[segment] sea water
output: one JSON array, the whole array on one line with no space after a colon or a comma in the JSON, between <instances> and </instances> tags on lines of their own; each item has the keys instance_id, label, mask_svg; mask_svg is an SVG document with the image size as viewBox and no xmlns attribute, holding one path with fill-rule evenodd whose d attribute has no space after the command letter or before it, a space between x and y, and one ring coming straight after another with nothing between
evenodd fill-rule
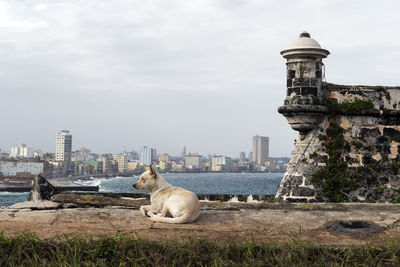
<instances>
[{"instance_id":1,"label":"sea water","mask_svg":"<svg viewBox=\"0 0 400 267\"><path fill-rule=\"evenodd\" d=\"M0 206L9 206L19 202L22 202L26 201L29 195L29 193L25 192L20 193L10 192L0 192Z\"/></svg>"},{"instance_id":2,"label":"sea water","mask_svg":"<svg viewBox=\"0 0 400 267\"><path fill-rule=\"evenodd\" d=\"M229 194L233 195L237 194L250 195L272 195L276 193L279 184L283 176L283 173L216 173L168 173L162 174L165 179L174 186L179 186L199 194ZM142 191L135 190L132 185L138 180L138 176L130 177L100 178L92 178L88 180L77 180L76 182L83 185L99 186L99 192L116 193L145 193ZM26 201L29 193L18 193L0 192L0 206L8 206L18 202Z\"/></svg>"},{"instance_id":3,"label":"sea water","mask_svg":"<svg viewBox=\"0 0 400 267\"><path fill-rule=\"evenodd\" d=\"M165 173L167 174L162 174L165 179L174 186L179 186L199 194L238 194L271 195L276 193L279 184L283 176L283 173ZM83 185L98 185L100 192L139 193L143 192L136 190L131 186L138 180L138 176L134 176L132 177L100 178L95 178L85 181L76 181Z\"/></svg>"}]
</instances>

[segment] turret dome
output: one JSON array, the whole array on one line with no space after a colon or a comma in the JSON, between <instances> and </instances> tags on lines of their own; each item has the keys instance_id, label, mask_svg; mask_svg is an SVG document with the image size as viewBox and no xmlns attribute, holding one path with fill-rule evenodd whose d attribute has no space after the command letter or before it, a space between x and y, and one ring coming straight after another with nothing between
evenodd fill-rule
<instances>
[{"instance_id":1,"label":"turret dome","mask_svg":"<svg viewBox=\"0 0 400 267\"><path fill-rule=\"evenodd\" d=\"M300 34L299 38L293 41L290 45L288 49L311 48L321 48L321 47L318 42L311 38L309 33L305 32L304 32Z\"/></svg>"},{"instance_id":2,"label":"turret dome","mask_svg":"<svg viewBox=\"0 0 400 267\"><path fill-rule=\"evenodd\" d=\"M298 39L294 40L286 50L281 51L281 55L285 58L289 59L290 58L302 57L306 56L311 57L309 56L320 58L324 58L328 56L330 54L328 50L324 49L322 49L319 43L315 40L311 38L309 33L305 32L301 33Z\"/></svg>"}]
</instances>

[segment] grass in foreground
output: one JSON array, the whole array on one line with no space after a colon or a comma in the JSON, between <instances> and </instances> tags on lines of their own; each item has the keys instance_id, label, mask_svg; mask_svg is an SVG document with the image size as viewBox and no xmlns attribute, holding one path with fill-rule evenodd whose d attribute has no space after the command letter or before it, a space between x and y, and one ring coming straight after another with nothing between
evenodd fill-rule
<instances>
[{"instance_id":1,"label":"grass in foreground","mask_svg":"<svg viewBox=\"0 0 400 267\"><path fill-rule=\"evenodd\" d=\"M10 238L0 232L0 266L294 266L400 266L400 243L390 243L376 247L368 246L359 246L336 248L318 246L302 242L296 239L286 243L221 243L200 239L185 241L165 241L159 242L146 240L126 235L119 235L97 239L77 237L64 237L59 240L41 240L31 233L24 233Z\"/></svg>"}]
</instances>

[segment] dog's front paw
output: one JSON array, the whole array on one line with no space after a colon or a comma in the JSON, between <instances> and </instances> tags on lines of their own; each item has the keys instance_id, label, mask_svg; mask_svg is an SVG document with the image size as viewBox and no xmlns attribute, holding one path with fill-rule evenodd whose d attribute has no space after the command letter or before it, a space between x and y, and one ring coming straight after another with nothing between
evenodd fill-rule
<instances>
[{"instance_id":1,"label":"dog's front paw","mask_svg":"<svg viewBox=\"0 0 400 267\"><path fill-rule=\"evenodd\" d=\"M146 216L149 217L153 217L154 215L155 214L151 211L147 211Z\"/></svg>"}]
</instances>

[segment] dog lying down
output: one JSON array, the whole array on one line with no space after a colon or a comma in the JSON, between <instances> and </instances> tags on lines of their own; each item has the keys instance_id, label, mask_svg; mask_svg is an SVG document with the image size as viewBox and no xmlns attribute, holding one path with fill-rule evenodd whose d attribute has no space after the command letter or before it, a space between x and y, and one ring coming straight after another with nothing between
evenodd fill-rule
<instances>
[{"instance_id":1,"label":"dog lying down","mask_svg":"<svg viewBox=\"0 0 400 267\"><path fill-rule=\"evenodd\" d=\"M188 223L193 221L200 215L200 203L197 197L194 193L179 187L175 187L168 183L160 174L156 172L152 165L150 166L148 171L144 172L136 183L133 184L133 187L138 190L146 190L151 192L150 199L152 205L145 205L140 207L140 212L151 220L157 222L173 223L177 224L182 223ZM172 217L167 217L168 214Z\"/></svg>"}]
</instances>

